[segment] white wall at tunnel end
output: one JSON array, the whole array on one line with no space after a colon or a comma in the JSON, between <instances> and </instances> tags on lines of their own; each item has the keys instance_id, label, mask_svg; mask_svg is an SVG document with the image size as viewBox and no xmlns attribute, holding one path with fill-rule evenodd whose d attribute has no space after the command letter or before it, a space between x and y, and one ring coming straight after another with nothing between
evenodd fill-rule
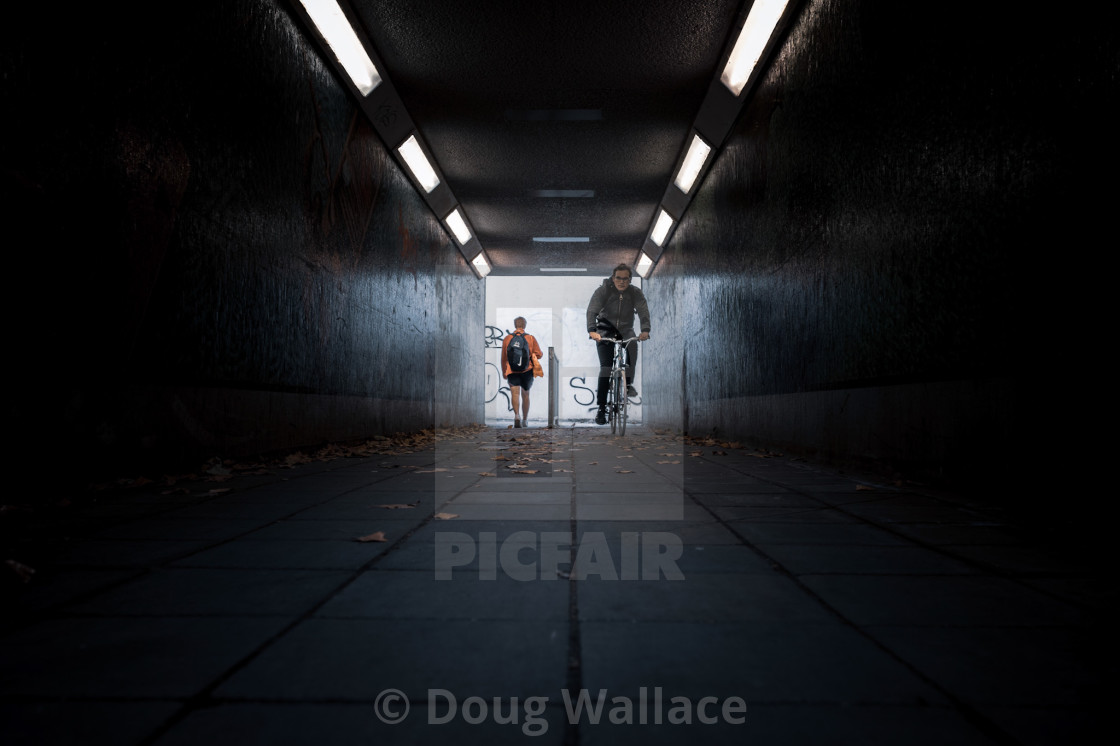
<instances>
[{"instance_id":1,"label":"white wall at tunnel end","mask_svg":"<svg viewBox=\"0 0 1120 746\"><path fill-rule=\"evenodd\" d=\"M509 398L509 388L500 371L501 342L505 335L513 330L515 317L524 316L527 321L526 331L536 337L547 359L548 346L554 346L560 365L558 415L562 423L590 423L594 417L594 402L598 364L594 343L587 338L585 322L586 308L591 296L607 276L524 277L492 276L486 278L485 318L487 327L481 333L480 344L485 347L485 413L487 425L512 424L513 416ZM547 395L549 381L546 364L546 377L535 379L531 393L530 423L544 425L547 421L548 408ZM640 397L631 401L630 420L636 423L641 421ZM641 393L642 373L642 356L640 350L636 386ZM635 283L640 287L640 278L635 277Z\"/></svg>"}]
</instances>

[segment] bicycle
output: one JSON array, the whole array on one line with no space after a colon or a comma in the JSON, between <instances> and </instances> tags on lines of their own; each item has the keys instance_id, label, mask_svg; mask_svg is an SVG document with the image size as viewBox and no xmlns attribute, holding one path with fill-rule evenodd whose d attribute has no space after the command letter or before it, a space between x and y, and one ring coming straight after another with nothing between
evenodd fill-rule
<instances>
[{"instance_id":1,"label":"bicycle","mask_svg":"<svg viewBox=\"0 0 1120 746\"><path fill-rule=\"evenodd\" d=\"M628 413L628 404L626 372L627 358L626 347L630 342L639 340L636 336L624 340L601 337L599 341L614 343L614 351L607 395L606 411L612 434L625 435Z\"/></svg>"}]
</instances>

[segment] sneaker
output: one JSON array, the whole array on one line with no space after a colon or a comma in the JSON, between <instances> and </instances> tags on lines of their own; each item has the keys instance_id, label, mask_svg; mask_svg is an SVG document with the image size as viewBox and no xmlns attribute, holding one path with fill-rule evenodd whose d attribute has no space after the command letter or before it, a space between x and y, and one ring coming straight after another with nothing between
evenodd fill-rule
<instances>
[{"instance_id":1,"label":"sneaker","mask_svg":"<svg viewBox=\"0 0 1120 746\"><path fill-rule=\"evenodd\" d=\"M605 425L607 422L606 412L605 409L599 409L596 415L595 420L596 424L601 425Z\"/></svg>"},{"instance_id":2,"label":"sneaker","mask_svg":"<svg viewBox=\"0 0 1120 746\"><path fill-rule=\"evenodd\" d=\"M627 396L633 398L638 397L638 393L633 385L627 385Z\"/></svg>"},{"instance_id":3,"label":"sneaker","mask_svg":"<svg viewBox=\"0 0 1120 746\"><path fill-rule=\"evenodd\" d=\"M520 428L522 427L521 420L519 419L515 419L514 422L514 428Z\"/></svg>"}]
</instances>

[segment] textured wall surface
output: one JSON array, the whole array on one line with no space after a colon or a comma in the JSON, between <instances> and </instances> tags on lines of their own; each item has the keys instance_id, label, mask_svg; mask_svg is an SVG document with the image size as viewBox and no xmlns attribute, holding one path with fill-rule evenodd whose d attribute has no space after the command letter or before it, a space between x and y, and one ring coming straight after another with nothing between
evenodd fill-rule
<instances>
[{"instance_id":1,"label":"textured wall surface","mask_svg":"<svg viewBox=\"0 0 1120 746\"><path fill-rule=\"evenodd\" d=\"M681 339L680 345L660 345L646 370L650 413L662 424L698 433L717 433L845 462L877 462L949 479L994 475L1010 457L1031 459L1022 435L1042 433L1040 412L1061 393L1061 381L1042 376L1055 344L1053 310L1069 302L1064 280L1076 273L1056 248L1087 243L1104 219L1092 211L1105 197L1093 193L1090 163L1115 152L1104 125L1115 99L1116 47L1110 33L1076 19L1030 17L1008 4L941 4L929 7L879 0L806 0L773 64L755 90L648 284L660 338Z\"/></svg>"},{"instance_id":2,"label":"textured wall surface","mask_svg":"<svg viewBox=\"0 0 1120 746\"><path fill-rule=\"evenodd\" d=\"M95 470L177 462L211 456L235 457L384 433L481 420L483 288L283 4L266 0L194 3L180 13L144 11L138 24L121 9L74 10L63 30L62 56L46 45L46 11L24 8L6 32L4 105L23 116L6 119L3 147L9 231L28 238L17 257L16 284L34 287L34 299L9 300L9 317L24 321L18 338L28 363L25 394L12 407L21 430L86 456ZM432 350L456 375L434 384L437 365ZM108 26L103 13L120 12L121 30Z\"/></svg>"}]
</instances>

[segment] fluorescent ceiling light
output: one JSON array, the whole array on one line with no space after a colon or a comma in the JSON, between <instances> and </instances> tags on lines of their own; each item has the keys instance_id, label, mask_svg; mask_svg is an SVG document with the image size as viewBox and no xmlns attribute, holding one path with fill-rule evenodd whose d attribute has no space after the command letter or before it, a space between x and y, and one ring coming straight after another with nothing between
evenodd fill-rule
<instances>
[{"instance_id":1,"label":"fluorescent ceiling light","mask_svg":"<svg viewBox=\"0 0 1120 746\"><path fill-rule=\"evenodd\" d=\"M661 246L669 230L672 225L673 221L669 214L663 209L661 209L657 220L651 234L651 239L656 245Z\"/></svg>"},{"instance_id":2,"label":"fluorescent ceiling light","mask_svg":"<svg viewBox=\"0 0 1120 746\"><path fill-rule=\"evenodd\" d=\"M589 242L589 237L534 237L531 239L535 242L543 242L550 243L554 242L561 243Z\"/></svg>"},{"instance_id":3,"label":"fluorescent ceiling light","mask_svg":"<svg viewBox=\"0 0 1120 746\"><path fill-rule=\"evenodd\" d=\"M683 162L674 183L683 193L688 194L692 187L712 148L697 134L694 134Z\"/></svg>"},{"instance_id":4,"label":"fluorescent ceiling light","mask_svg":"<svg viewBox=\"0 0 1120 746\"><path fill-rule=\"evenodd\" d=\"M472 260L472 264L481 278L488 275L490 271L490 266L485 257L483 252L481 252Z\"/></svg>"},{"instance_id":5,"label":"fluorescent ceiling light","mask_svg":"<svg viewBox=\"0 0 1120 746\"><path fill-rule=\"evenodd\" d=\"M598 121L603 119L602 109L539 109L537 110L506 110L505 115L507 119L513 120L536 121Z\"/></svg>"},{"instance_id":6,"label":"fluorescent ceiling light","mask_svg":"<svg viewBox=\"0 0 1120 746\"><path fill-rule=\"evenodd\" d=\"M456 208L446 219L447 224L461 245L465 245L471 238L471 233L463 218L459 208Z\"/></svg>"},{"instance_id":7,"label":"fluorescent ceiling light","mask_svg":"<svg viewBox=\"0 0 1120 746\"><path fill-rule=\"evenodd\" d=\"M570 268L548 267L541 267L540 270L542 272L586 272L588 268Z\"/></svg>"},{"instance_id":8,"label":"fluorescent ceiling light","mask_svg":"<svg viewBox=\"0 0 1120 746\"><path fill-rule=\"evenodd\" d=\"M721 81L735 96L739 95L747 82L787 5L789 0L755 0L751 8L742 30L734 46L721 76Z\"/></svg>"},{"instance_id":9,"label":"fluorescent ceiling light","mask_svg":"<svg viewBox=\"0 0 1120 746\"><path fill-rule=\"evenodd\" d=\"M397 150L410 169L413 175L428 194L441 182L430 163L424 154L415 135L411 135Z\"/></svg>"},{"instance_id":10,"label":"fluorescent ceiling light","mask_svg":"<svg viewBox=\"0 0 1120 746\"><path fill-rule=\"evenodd\" d=\"M590 189L542 189L540 190L533 190L529 193L533 196L541 198L593 198L595 195L595 191Z\"/></svg>"},{"instance_id":11,"label":"fluorescent ceiling light","mask_svg":"<svg viewBox=\"0 0 1120 746\"><path fill-rule=\"evenodd\" d=\"M367 95L379 85L382 79L380 75L336 0L299 0L340 64L363 96Z\"/></svg>"},{"instance_id":12,"label":"fluorescent ceiling light","mask_svg":"<svg viewBox=\"0 0 1120 746\"><path fill-rule=\"evenodd\" d=\"M652 259L644 252L640 252L640 257L636 267L636 271L641 277L645 278L653 264Z\"/></svg>"}]
</instances>

